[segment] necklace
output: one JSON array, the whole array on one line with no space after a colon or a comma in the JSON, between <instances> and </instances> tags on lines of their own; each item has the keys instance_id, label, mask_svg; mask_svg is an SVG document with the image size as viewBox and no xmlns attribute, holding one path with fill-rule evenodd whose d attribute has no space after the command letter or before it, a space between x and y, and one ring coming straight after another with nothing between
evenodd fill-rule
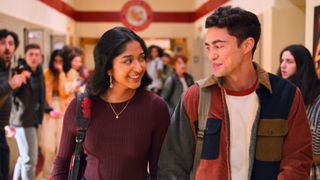
<instances>
[{"instance_id":1,"label":"necklace","mask_svg":"<svg viewBox=\"0 0 320 180\"><path fill-rule=\"evenodd\" d=\"M128 105L131 99L129 99L123 109L118 113L116 112L111 103L108 102L110 107L111 107L112 110L115 115L116 119L119 119L119 117L126 108Z\"/></svg>"}]
</instances>

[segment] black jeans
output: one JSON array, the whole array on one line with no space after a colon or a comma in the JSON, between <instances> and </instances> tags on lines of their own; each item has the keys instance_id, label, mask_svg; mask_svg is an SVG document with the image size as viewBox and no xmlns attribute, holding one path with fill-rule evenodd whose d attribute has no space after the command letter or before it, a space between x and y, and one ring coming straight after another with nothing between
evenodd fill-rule
<instances>
[{"instance_id":1,"label":"black jeans","mask_svg":"<svg viewBox=\"0 0 320 180\"><path fill-rule=\"evenodd\" d=\"M9 146L8 146L5 134L5 130L2 128L0 128L0 180L6 180L8 179L9 169Z\"/></svg>"}]
</instances>

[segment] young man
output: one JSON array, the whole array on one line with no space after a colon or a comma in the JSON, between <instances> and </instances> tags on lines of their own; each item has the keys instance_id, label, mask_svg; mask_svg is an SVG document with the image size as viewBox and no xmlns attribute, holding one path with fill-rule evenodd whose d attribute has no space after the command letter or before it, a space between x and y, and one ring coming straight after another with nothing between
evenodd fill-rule
<instances>
[{"instance_id":1,"label":"young man","mask_svg":"<svg viewBox=\"0 0 320 180\"><path fill-rule=\"evenodd\" d=\"M240 8L221 7L206 19L207 34L205 44L212 67L212 76L206 79L203 88L210 88L212 100L207 120L204 136L201 157L199 164L196 168L195 179L202 180L217 179L221 180L236 179L242 180L247 179L269 180L308 179L312 162L311 141L311 136L302 97L300 91L290 83L265 71L257 64L251 61L259 39L261 30L259 21L256 15ZM189 88L182 98L173 115L162 149L159 161L158 180L189 179L193 166L198 125L199 84Z\"/></svg>"},{"instance_id":2,"label":"young man","mask_svg":"<svg viewBox=\"0 0 320 180\"><path fill-rule=\"evenodd\" d=\"M19 44L19 42L17 34L11 31L4 29L0 29L0 180L7 180L9 171L9 148L6 139L6 134L12 136L14 133L8 125L9 123L9 119L11 108L11 94L12 90L17 88L24 84L28 78L29 74L26 73L25 75L19 74L10 77L11 72L10 71L10 62Z\"/></svg>"},{"instance_id":3,"label":"young man","mask_svg":"<svg viewBox=\"0 0 320 180\"><path fill-rule=\"evenodd\" d=\"M19 151L19 156L16 163L13 179L16 180L20 179L24 180L31 179L35 179L35 168L37 163L38 151L38 139L37 128L39 124L41 124L44 112L50 112L50 116L54 117L59 114L51 109L47 104L45 98L45 86L44 77L41 65L42 57L40 46L36 44L30 44L25 47L25 59L20 59L17 68L18 73L23 73L27 71L31 73L31 75L26 84L23 85L14 91L12 97L12 101L13 103L10 118L10 125L16 128L16 134L15 136Z\"/></svg>"}]
</instances>

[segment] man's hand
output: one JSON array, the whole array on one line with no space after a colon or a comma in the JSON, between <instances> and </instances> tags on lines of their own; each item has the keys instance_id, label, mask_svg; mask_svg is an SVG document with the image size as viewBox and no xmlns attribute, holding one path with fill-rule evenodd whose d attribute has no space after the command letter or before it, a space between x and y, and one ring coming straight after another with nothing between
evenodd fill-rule
<instances>
[{"instance_id":1,"label":"man's hand","mask_svg":"<svg viewBox=\"0 0 320 180\"><path fill-rule=\"evenodd\" d=\"M55 110L51 110L53 111L50 111L49 115L52 119L53 118L57 119L62 117L62 113L59 112Z\"/></svg>"},{"instance_id":2,"label":"man's hand","mask_svg":"<svg viewBox=\"0 0 320 180\"><path fill-rule=\"evenodd\" d=\"M9 138L15 137L14 136L16 133L16 128L11 126L5 126L5 128L6 136Z\"/></svg>"},{"instance_id":3,"label":"man's hand","mask_svg":"<svg viewBox=\"0 0 320 180\"><path fill-rule=\"evenodd\" d=\"M30 76L31 75L30 72L29 73L19 74L13 76L8 82L11 88L14 89L18 88L23 84L25 84L27 80Z\"/></svg>"},{"instance_id":4,"label":"man's hand","mask_svg":"<svg viewBox=\"0 0 320 180\"><path fill-rule=\"evenodd\" d=\"M57 69L59 73L62 73L63 71L63 64L61 63L57 64L55 64L55 68Z\"/></svg>"}]
</instances>

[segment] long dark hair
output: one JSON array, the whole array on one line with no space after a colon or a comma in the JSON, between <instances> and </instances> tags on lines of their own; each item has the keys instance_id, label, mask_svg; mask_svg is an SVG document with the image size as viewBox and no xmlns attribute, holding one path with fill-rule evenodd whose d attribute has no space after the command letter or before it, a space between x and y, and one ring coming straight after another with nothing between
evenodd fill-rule
<instances>
[{"instance_id":1,"label":"long dark hair","mask_svg":"<svg viewBox=\"0 0 320 180\"><path fill-rule=\"evenodd\" d=\"M317 77L315 70L315 65L312 57L310 51L302 45L298 45L294 44L296 45L290 45L283 49L280 54L280 63L281 61L282 55L285 51L289 51L292 55L294 58L296 65L296 73L289 77L288 80L295 84L300 89L302 94L304 98L304 104L307 106L313 104L317 97L320 93L320 81ZM277 73L280 77L281 76L281 72L280 65Z\"/></svg>"},{"instance_id":2,"label":"long dark hair","mask_svg":"<svg viewBox=\"0 0 320 180\"><path fill-rule=\"evenodd\" d=\"M147 50L148 50L148 54L147 59L148 61L153 60L151 56L151 53L153 49L157 49L158 55L158 57L162 57L163 55L163 49L160 47L156 45L150 45Z\"/></svg>"},{"instance_id":3,"label":"long dark hair","mask_svg":"<svg viewBox=\"0 0 320 180\"><path fill-rule=\"evenodd\" d=\"M72 62L75 57L78 57L83 55L83 50L81 48L74 46L65 45L63 48L63 50L65 54L64 57L65 55L65 60L63 65L63 69L65 73L68 73L69 71L72 67Z\"/></svg>"},{"instance_id":4,"label":"long dark hair","mask_svg":"<svg viewBox=\"0 0 320 180\"><path fill-rule=\"evenodd\" d=\"M65 55L64 51L60 49L56 49L58 50L54 50L51 54L49 64L49 69L51 73L55 76L58 76L59 74L58 70L54 68L55 57L59 56L63 58L63 63L64 63L66 58Z\"/></svg>"},{"instance_id":5,"label":"long dark hair","mask_svg":"<svg viewBox=\"0 0 320 180\"><path fill-rule=\"evenodd\" d=\"M126 47L129 42L136 41L140 44L146 56L147 56L147 49L145 43L139 36L129 29L124 27L115 27L105 32L98 41L94 49L94 57L95 67L92 75L88 83L87 92L92 96L98 96L105 92L109 87L109 82L110 78L107 74L108 70L112 69L113 65L113 61L115 57L116 57L125 51ZM146 71L143 77L142 76L142 81L139 89L143 88L150 84L151 80Z\"/></svg>"}]
</instances>

